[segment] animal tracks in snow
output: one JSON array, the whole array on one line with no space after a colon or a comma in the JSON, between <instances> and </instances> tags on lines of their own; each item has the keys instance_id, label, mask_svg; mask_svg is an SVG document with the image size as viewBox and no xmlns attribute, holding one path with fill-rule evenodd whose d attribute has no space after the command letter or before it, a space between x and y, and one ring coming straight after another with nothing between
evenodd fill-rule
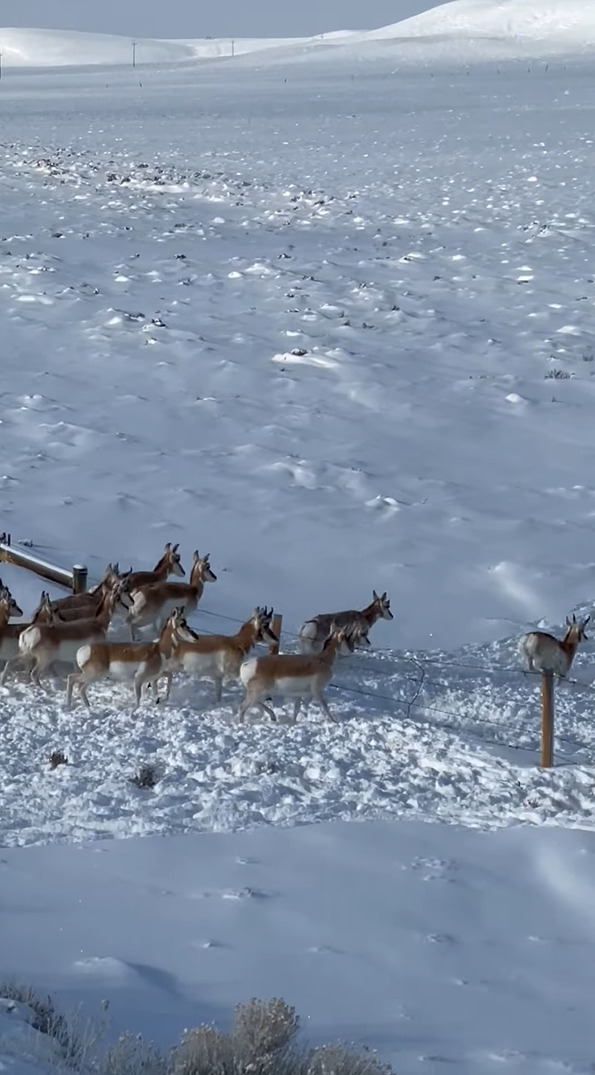
<instances>
[{"instance_id":1,"label":"animal tracks in snow","mask_svg":"<svg viewBox=\"0 0 595 1075\"><path fill-rule=\"evenodd\" d=\"M590 313L595 296L591 262L590 172L578 164L591 155L590 98L561 121L555 79L539 81L539 108L524 72L515 85L515 108L528 106L534 127L529 140L496 86L484 86L489 114L469 102L470 77L455 74L447 91L458 103L444 112L445 84L422 73L397 76L408 93L423 89L424 111L378 106L378 84L356 79L343 87L348 108L340 116L317 82L302 81L275 102L282 139L271 130L269 92L253 100L249 137L237 106L240 73L220 82L214 66L199 98L214 105L192 112L197 137L189 142L182 99L165 121L157 85L168 87L172 72L155 72L155 87L128 101L111 88L83 95L65 137L57 137L35 95L10 97L0 173L6 229L0 237L0 311L3 329L0 480L7 526L49 546L66 562L85 561L98 576L109 559L152 565L157 545L172 539L191 549L204 544L225 568L200 629L225 630L259 603L281 610L287 635L318 610L367 602L372 587L387 589L399 614L374 630L375 654L339 668L329 699L340 726L324 726L315 708L294 728L281 707L279 725L234 726L239 692L231 688L216 709L208 685L176 682L171 706L143 711L131 722L123 691L96 688L94 715L67 714L60 694L31 692L20 682L0 694L7 804L0 837L12 843L101 834L221 829L372 816L419 816L491 825L539 821L592 822L589 649L576 663L584 685L557 693L558 756L576 763L547 777L533 767L539 735L535 686L512 673L515 635L543 617L553 627L592 591L591 410L595 392ZM129 760L143 755L159 764L163 777L150 797L128 787ZM42 760L59 745L71 757L68 773L48 774ZM424 116L444 115L444 126L428 140ZM434 885L457 875L426 866ZM414 709L420 658L429 661ZM549 444L547 480L543 478L543 430Z\"/></svg>"}]
</instances>

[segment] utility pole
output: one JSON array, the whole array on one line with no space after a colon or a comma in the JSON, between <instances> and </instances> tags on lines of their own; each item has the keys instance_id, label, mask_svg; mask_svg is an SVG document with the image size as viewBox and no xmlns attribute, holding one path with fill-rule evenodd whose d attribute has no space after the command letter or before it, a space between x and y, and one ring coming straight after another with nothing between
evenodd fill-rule
<instances>
[{"instance_id":1,"label":"utility pole","mask_svg":"<svg viewBox=\"0 0 595 1075\"><path fill-rule=\"evenodd\" d=\"M137 42L133 40L132 45L132 65L134 69L136 66L136 52Z\"/></svg>"},{"instance_id":2,"label":"utility pole","mask_svg":"<svg viewBox=\"0 0 595 1075\"><path fill-rule=\"evenodd\" d=\"M235 55L235 41L236 40L232 39L231 44L231 53L232 59Z\"/></svg>"}]
</instances>

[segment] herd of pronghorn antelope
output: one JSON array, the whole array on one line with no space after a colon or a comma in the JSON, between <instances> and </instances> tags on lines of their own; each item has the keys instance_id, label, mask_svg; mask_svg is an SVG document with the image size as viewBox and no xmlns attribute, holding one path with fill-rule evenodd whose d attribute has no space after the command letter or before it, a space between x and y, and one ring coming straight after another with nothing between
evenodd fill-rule
<instances>
[{"instance_id":1,"label":"herd of pronghorn antelope","mask_svg":"<svg viewBox=\"0 0 595 1075\"><path fill-rule=\"evenodd\" d=\"M369 631L379 619L393 619L387 592L376 594L365 609L318 614L303 624L298 635L299 653L279 653L273 626L273 609L258 607L234 635L198 634L188 625L187 617L196 610L206 584L217 581L208 557L194 553L188 582L178 581L186 576L177 546L168 543L153 570L120 572L119 565L109 563L100 582L92 590L52 601L44 591L29 624L9 621L24 614L7 588L0 581L0 661L5 662L0 681L3 686L15 670L26 667L33 683L41 687L41 675L53 664L70 665L67 681L67 704L71 706L75 690L89 709L88 686L105 678L134 685L136 710L145 686L152 691L154 701L159 701L158 680L167 681L165 700L169 700L173 676L178 671L214 682L216 703L221 701L224 680L239 680L246 690L238 711L241 722L252 707L275 721L275 712L268 702L277 697L294 700L293 721L297 719L302 702L316 701L326 716L334 720L324 696L337 655L369 645ZM590 617L577 620L573 614L562 641L543 631L531 631L520 639L519 652L527 671L551 672L563 678L568 673L579 644L587 639L585 629ZM130 631L130 641L116 641L107 635L110 627L117 616L123 618ZM268 654L252 657L248 655L260 643L271 647ZM141 628L151 628L155 638L150 641L138 641Z\"/></svg>"},{"instance_id":2,"label":"herd of pronghorn antelope","mask_svg":"<svg viewBox=\"0 0 595 1075\"><path fill-rule=\"evenodd\" d=\"M368 633L378 620L393 618L387 593L376 594L366 608L318 615L304 622L298 638L300 653L279 653L273 626L273 609L258 607L234 635L199 634L190 627L186 619L197 607L207 583L217 582L208 557L194 553L188 581L179 581L185 577L178 546L167 543L153 571L120 571L119 565L109 563L99 584L87 592L52 601L44 591L30 623L10 623L11 618L24 615L7 588L0 581L0 661L5 662L0 681L3 686L17 669L26 669L33 683L41 687L41 675L54 665L68 665L67 704L71 706L75 691L89 709L88 686L106 678L134 686L136 708L140 705L143 688L151 689L154 701L159 701L157 681L166 680L165 700L169 700L173 676L177 671L213 682L217 704L221 701L224 680L239 680L246 690L238 712L241 722L252 707L275 720L275 712L268 703L275 697L294 699L294 722L303 702L316 701L326 716L333 719L323 693L332 676L336 656L369 645ZM130 641L116 641L108 632L116 618L123 619L130 632ZM271 648L266 655L249 657L259 642ZM139 632L146 627L152 629L152 641L139 641Z\"/></svg>"}]
</instances>

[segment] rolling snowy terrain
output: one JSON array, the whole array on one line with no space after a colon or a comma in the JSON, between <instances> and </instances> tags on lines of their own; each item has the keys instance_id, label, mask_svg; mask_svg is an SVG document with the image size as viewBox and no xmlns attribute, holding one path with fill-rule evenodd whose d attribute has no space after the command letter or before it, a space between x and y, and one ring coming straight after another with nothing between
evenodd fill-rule
<instances>
[{"instance_id":1,"label":"rolling snowy terrain","mask_svg":"<svg viewBox=\"0 0 595 1075\"><path fill-rule=\"evenodd\" d=\"M189 63L195 43L167 43L146 67L125 69L113 41L29 35L28 70L10 70L0 84L0 311L3 329L0 398L0 528L60 565L84 562L97 579L108 561L152 567L167 540L179 542L187 571L195 548L209 553L218 581L207 589L192 624L199 631L234 631L259 603L283 613L283 648L293 648L300 622L319 611L367 604L373 588L388 591L396 618L373 627L371 650L339 661L328 698L338 724L324 723L315 708L297 723L235 722L241 691L231 683L215 707L211 684L178 678L168 706L145 706L133 717L126 687L92 687L93 711L66 710L63 680L39 692L19 677L0 689L0 872L0 949L4 968L69 1002L111 1000L114 1027L157 1033L165 1046L189 1019L219 1018L252 993L282 993L301 1010L316 1040L338 1035L375 1045L400 1072L586 1073L595 1059L589 1041L593 922L588 906L593 836L595 812L594 646L588 642L556 699L556 770L538 770L539 684L518 668L519 633L538 622L559 630L567 612L594 612L593 416L595 384L592 70L576 52L595 40L589 14L577 25L578 5L553 3L534 34L527 2L471 4L458 1L383 32L328 44L287 43L237 58ZM4 566L1 573L28 616L39 598L40 581ZM129 781L143 763L156 766L157 787L141 791ZM415 35L431 39L418 67L400 62ZM495 8L507 9L499 41L489 43ZM58 749L69 761L52 772L46 759ZM475 65L461 60L483 34Z\"/></svg>"},{"instance_id":2,"label":"rolling snowy terrain","mask_svg":"<svg viewBox=\"0 0 595 1075\"><path fill-rule=\"evenodd\" d=\"M110 1000L110 1034L131 1028L167 1049L183 1028L208 1020L227 1027L237 999L281 994L302 1014L305 1039L314 1044L336 1039L375 1046L400 1075L504 1075L586 1075L593 1070L593 1037L589 1011L595 981L593 896L595 843L591 834L548 829L484 833L412 823L335 824L287 829L261 828L253 833L90 843L76 847L54 846L2 851L0 863L2 965L74 1009L84 997L85 1011L99 1024L105 1019L100 1002ZM0 1055L15 1025L7 1019L0 1023ZM3 1069L17 1073L9 1058L2 1057Z\"/></svg>"},{"instance_id":3,"label":"rolling snowy terrain","mask_svg":"<svg viewBox=\"0 0 595 1075\"><path fill-rule=\"evenodd\" d=\"M361 31L340 30L304 38L234 38L207 38L191 40L137 38L135 58L139 66L181 64L243 57L268 66L317 61L336 63L392 61L402 65L470 63L497 59L540 58L562 55L589 55L595 48L595 11L581 0L453 0L412 16L375 30ZM27 28L5 27L0 29L3 67L8 68L39 68L96 65L128 65L132 60L132 39L121 35Z\"/></svg>"}]
</instances>

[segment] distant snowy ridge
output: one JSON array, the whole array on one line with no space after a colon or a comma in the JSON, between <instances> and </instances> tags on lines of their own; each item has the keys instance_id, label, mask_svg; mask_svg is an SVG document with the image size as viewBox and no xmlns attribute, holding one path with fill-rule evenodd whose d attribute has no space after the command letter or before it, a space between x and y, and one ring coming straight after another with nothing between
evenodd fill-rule
<instances>
[{"instance_id":1,"label":"distant snowy ridge","mask_svg":"<svg viewBox=\"0 0 595 1075\"><path fill-rule=\"evenodd\" d=\"M0 28L0 43L4 67L49 67L130 64L132 59L132 37L63 30L17 28ZM136 57L138 64L175 63L231 57L232 51L237 55L285 47L310 47L333 41L341 41L353 36L346 31L311 38L285 39L238 38L233 41L229 38L211 39L166 40L136 38Z\"/></svg>"},{"instance_id":2,"label":"distant snowy ridge","mask_svg":"<svg viewBox=\"0 0 595 1075\"><path fill-rule=\"evenodd\" d=\"M376 30L361 32L343 30L305 38L235 38L201 39L136 39L136 58L139 65L179 63L244 56L271 64L316 60L352 62L353 58L373 60L392 58L400 62L427 62L439 59L457 62L511 57L581 53L595 48L595 7L580 0L454 0L416 16ZM48 67L131 64L133 40L127 36L99 34L62 30L0 28L0 46L6 67Z\"/></svg>"},{"instance_id":3,"label":"distant snowy ridge","mask_svg":"<svg viewBox=\"0 0 595 1075\"><path fill-rule=\"evenodd\" d=\"M445 36L456 38L528 39L537 42L549 39L561 47L572 45L595 45L595 6L582 0L454 0L415 16L372 32L365 36L370 40L374 39Z\"/></svg>"}]
</instances>

